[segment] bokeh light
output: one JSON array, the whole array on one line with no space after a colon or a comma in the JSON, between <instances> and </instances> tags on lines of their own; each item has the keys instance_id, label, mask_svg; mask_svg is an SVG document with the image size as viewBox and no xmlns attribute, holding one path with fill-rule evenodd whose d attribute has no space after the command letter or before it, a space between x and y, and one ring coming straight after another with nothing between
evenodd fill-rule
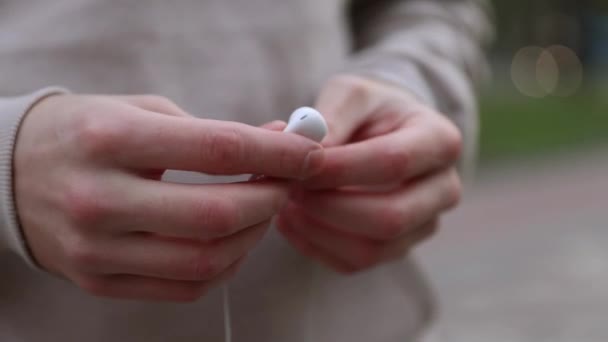
<instances>
[{"instance_id":1,"label":"bokeh light","mask_svg":"<svg viewBox=\"0 0 608 342\"><path fill-rule=\"evenodd\" d=\"M540 87L537 77L537 63L544 50L540 47L532 46L521 48L514 56L511 68L511 78L516 88L523 94L527 96L539 98L543 97L547 95L546 91Z\"/></svg>"},{"instance_id":2,"label":"bokeh light","mask_svg":"<svg viewBox=\"0 0 608 342\"><path fill-rule=\"evenodd\" d=\"M514 86L524 95L536 98L541 98L549 95L562 96L570 96L576 93L582 84L584 71L581 61L574 51L566 46L559 45L555 45L548 48L543 48L535 46L528 46L521 49L515 54L511 67L511 76Z\"/></svg>"},{"instance_id":3,"label":"bokeh light","mask_svg":"<svg viewBox=\"0 0 608 342\"><path fill-rule=\"evenodd\" d=\"M548 48L546 51L551 54L558 67L559 73L559 81L552 95L563 96L570 96L576 93L582 85L584 72L581 61L574 51L566 46L555 45Z\"/></svg>"},{"instance_id":4,"label":"bokeh light","mask_svg":"<svg viewBox=\"0 0 608 342\"><path fill-rule=\"evenodd\" d=\"M551 52L547 49L543 49L537 60L535 74L538 84L545 94L552 94L558 86L560 79L560 72L558 64Z\"/></svg>"}]
</instances>

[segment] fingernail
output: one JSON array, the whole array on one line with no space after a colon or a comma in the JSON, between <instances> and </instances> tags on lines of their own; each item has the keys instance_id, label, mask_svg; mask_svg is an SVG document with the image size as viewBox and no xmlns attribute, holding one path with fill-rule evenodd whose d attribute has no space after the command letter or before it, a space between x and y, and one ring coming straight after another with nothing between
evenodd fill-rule
<instances>
[{"instance_id":1,"label":"fingernail","mask_svg":"<svg viewBox=\"0 0 608 342\"><path fill-rule=\"evenodd\" d=\"M305 161L303 170L300 179L306 179L320 172L321 170L324 159L324 149L320 148L313 151L308 154Z\"/></svg>"}]
</instances>

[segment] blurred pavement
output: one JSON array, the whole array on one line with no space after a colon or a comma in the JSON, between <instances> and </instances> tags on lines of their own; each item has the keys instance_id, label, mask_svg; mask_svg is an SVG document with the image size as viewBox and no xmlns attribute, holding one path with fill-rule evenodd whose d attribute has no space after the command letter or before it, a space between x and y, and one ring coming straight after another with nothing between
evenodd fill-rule
<instances>
[{"instance_id":1,"label":"blurred pavement","mask_svg":"<svg viewBox=\"0 0 608 342\"><path fill-rule=\"evenodd\" d=\"M467 192L463 206L446 217L441 233L416 252L440 297L441 303L441 334L447 342L608 342L608 147L583 154L578 154L546 160L512 162L494 166L478 175L477 183Z\"/></svg>"}]
</instances>

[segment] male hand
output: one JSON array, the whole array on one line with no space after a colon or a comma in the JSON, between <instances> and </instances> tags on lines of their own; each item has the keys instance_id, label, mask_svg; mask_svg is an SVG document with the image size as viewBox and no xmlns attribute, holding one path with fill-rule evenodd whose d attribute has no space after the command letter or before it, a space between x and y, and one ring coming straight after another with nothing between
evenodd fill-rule
<instances>
[{"instance_id":1,"label":"male hand","mask_svg":"<svg viewBox=\"0 0 608 342\"><path fill-rule=\"evenodd\" d=\"M30 250L37 263L46 270L69 279L93 295L133 299L182 301L193 301L233 273L244 256L264 234L272 217L287 202L287 182L277 180L221 185L196 185L161 182L161 176L166 169L184 170L226 175L247 173L262 174L285 179L305 179L320 169L323 153L320 145L301 137L236 123L193 118L167 99L153 96L102 96L62 95L48 97L40 102L28 113L20 130L15 153L15 194L19 218Z\"/></svg>"},{"instance_id":2,"label":"male hand","mask_svg":"<svg viewBox=\"0 0 608 342\"><path fill-rule=\"evenodd\" d=\"M318 260L336 270L345 273L360 271L403 256L415 245L435 232L440 214L458 203L461 191L461 184L455 168L461 149L461 137L457 128L446 118L420 102L404 90L391 85L354 76L340 76L328 82L322 91L316 106L325 116L328 122L330 135L322 142L326 147L325 159L321 172L307 180L292 193L290 203L281 211L278 222L279 229L294 246L304 254Z\"/></svg>"}]
</instances>

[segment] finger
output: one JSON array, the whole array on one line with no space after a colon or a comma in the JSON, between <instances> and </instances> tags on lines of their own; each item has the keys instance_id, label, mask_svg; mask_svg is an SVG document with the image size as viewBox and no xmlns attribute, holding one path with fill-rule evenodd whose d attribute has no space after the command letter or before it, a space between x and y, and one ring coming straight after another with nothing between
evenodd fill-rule
<instances>
[{"instance_id":1,"label":"finger","mask_svg":"<svg viewBox=\"0 0 608 342\"><path fill-rule=\"evenodd\" d=\"M317 252L332 260L338 260L356 270L368 268L380 263L401 257L406 254L415 245L433 234L437 225L434 221L423 225L396 239L386 242L368 239L341 232L301 211L294 207L290 209L286 219L288 228L303 240L305 244L309 244L311 249L315 247Z\"/></svg>"},{"instance_id":2,"label":"finger","mask_svg":"<svg viewBox=\"0 0 608 342\"><path fill-rule=\"evenodd\" d=\"M118 239L106 249L108 259L94 266L98 273L117 274L127 274L174 280L197 281L208 281L218 276L249 252L261 240L269 226L270 220L248 228L232 236L210 242L204 242L189 240L168 239L150 234L138 234Z\"/></svg>"},{"instance_id":3,"label":"finger","mask_svg":"<svg viewBox=\"0 0 608 342\"><path fill-rule=\"evenodd\" d=\"M311 243L303 236L291 228L291 222L283 216L280 216L277 225L278 229L290 244L300 253L305 256L319 261L323 264L338 272L347 274L354 271L353 267L341 260L315 246Z\"/></svg>"},{"instance_id":4,"label":"finger","mask_svg":"<svg viewBox=\"0 0 608 342\"><path fill-rule=\"evenodd\" d=\"M318 251L323 251L326 259L329 254L333 260L339 260L344 264L352 268L360 268L367 267L380 261L383 244L381 242L363 238L342 232L312 217L303 211L294 206L290 206L281 216L289 229L296 234L303 238L309 244L316 247Z\"/></svg>"},{"instance_id":5,"label":"finger","mask_svg":"<svg viewBox=\"0 0 608 342\"><path fill-rule=\"evenodd\" d=\"M332 188L351 185L374 185L390 183L411 179L425 173L445 167L454 163L458 156L458 152L452 145L458 142L446 141L451 139L444 136L440 132L427 125L412 125L389 134L380 136L356 143L335 147L327 148L325 152L325 159L320 172L303 183L307 186L315 189Z\"/></svg>"},{"instance_id":6,"label":"finger","mask_svg":"<svg viewBox=\"0 0 608 342\"><path fill-rule=\"evenodd\" d=\"M245 228L267 221L280 210L287 200L287 189L284 182L277 180L224 184L182 184L134 179L122 198L118 199L112 216L114 221L122 223L114 228L117 234L143 231L165 236L206 240L210 240L232 235Z\"/></svg>"},{"instance_id":7,"label":"finger","mask_svg":"<svg viewBox=\"0 0 608 342\"><path fill-rule=\"evenodd\" d=\"M229 175L249 173L264 174L275 177L301 179L308 177L318 171L323 159L323 153L319 144L297 135L291 135L239 123L193 118L177 118L168 116L150 115L146 112L135 115L130 119L128 132L123 132L117 139L122 148L113 150L115 153L113 159L125 166L140 169L172 169Z\"/></svg>"},{"instance_id":8,"label":"finger","mask_svg":"<svg viewBox=\"0 0 608 342\"><path fill-rule=\"evenodd\" d=\"M405 236L390 242L385 248L382 254L384 260L391 260L400 258L407 254L411 249L435 235L439 227L439 218L433 218L432 220L416 228Z\"/></svg>"},{"instance_id":9,"label":"finger","mask_svg":"<svg viewBox=\"0 0 608 342\"><path fill-rule=\"evenodd\" d=\"M288 125L283 121L277 120L260 126L260 127L274 131L281 131ZM266 179L267 177L266 175L254 174L249 179L249 181L258 181Z\"/></svg>"},{"instance_id":10,"label":"finger","mask_svg":"<svg viewBox=\"0 0 608 342\"><path fill-rule=\"evenodd\" d=\"M418 227L443 211L452 207L459 201L461 190L461 183L455 169L448 169L386 193L345 191L338 190L317 192L301 190L293 193L292 198L297 203L308 213L331 225L341 229L345 232L364 237L381 240L392 239L406 232L413 227Z\"/></svg>"},{"instance_id":11,"label":"finger","mask_svg":"<svg viewBox=\"0 0 608 342\"><path fill-rule=\"evenodd\" d=\"M181 117L192 117L172 101L164 97L156 95L129 95L123 96L120 95L111 97L139 108L152 112Z\"/></svg>"},{"instance_id":12,"label":"finger","mask_svg":"<svg viewBox=\"0 0 608 342\"><path fill-rule=\"evenodd\" d=\"M147 277L128 275L98 276L91 276L81 277L75 280L78 285L88 292L96 296L123 299L157 301L186 302L191 302L196 300L205 295L208 290L221 284L233 276L238 269L239 263L236 263L211 282L197 282L169 280Z\"/></svg>"},{"instance_id":13,"label":"finger","mask_svg":"<svg viewBox=\"0 0 608 342\"><path fill-rule=\"evenodd\" d=\"M302 217L291 215L281 215L278 220L280 231L293 246L304 255L317 260L337 271L341 273L350 273L356 270L351 261L347 261L343 256L339 257L340 254L333 250L325 247L331 244L340 244L344 241L328 235L317 235L317 229L315 229L317 222L309 221L303 221ZM316 240L321 240L325 237L329 237L329 241L325 241L320 244Z\"/></svg>"}]
</instances>

